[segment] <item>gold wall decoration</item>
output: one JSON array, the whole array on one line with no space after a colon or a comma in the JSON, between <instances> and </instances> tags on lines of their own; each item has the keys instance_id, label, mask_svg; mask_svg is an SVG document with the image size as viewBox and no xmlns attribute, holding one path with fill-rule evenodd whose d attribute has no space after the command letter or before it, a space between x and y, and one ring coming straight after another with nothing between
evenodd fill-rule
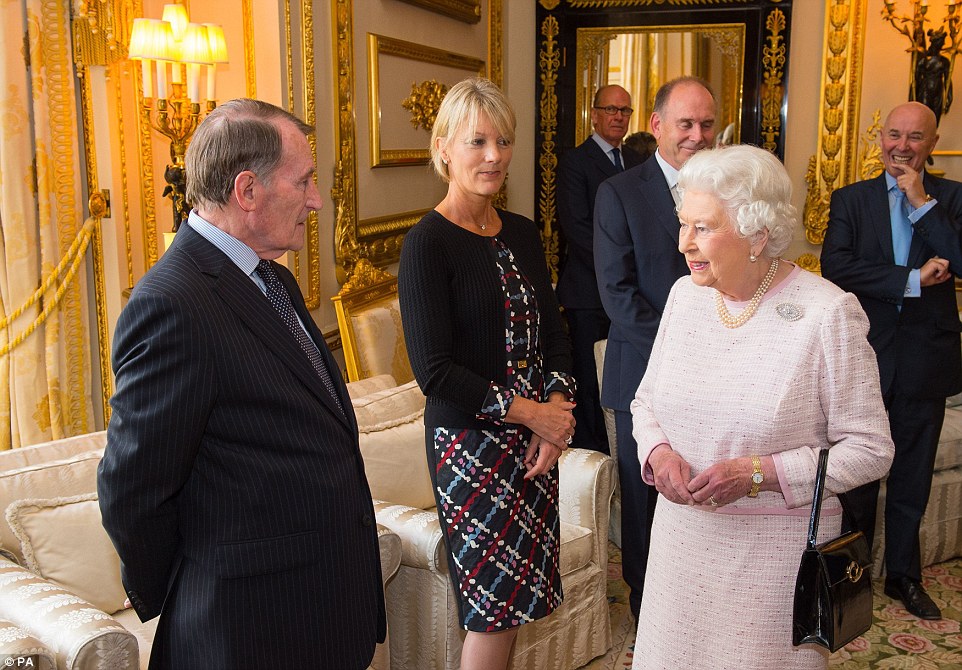
<instances>
[{"instance_id":1,"label":"gold wall decoration","mask_svg":"<svg viewBox=\"0 0 962 670\"><path fill-rule=\"evenodd\" d=\"M828 220L828 211L831 192L856 180L859 105L861 94L862 62L864 43L865 0L826 0L821 96L822 100L819 122L820 135L816 154L810 158L806 179L808 189L803 215L803 225L809 243L819 245L823 242Z\"/></svg>"},{"instance_id":2,"label":"gold wall decoration","mask_svg":"<svg viewBox=\"0 0 962 670\"><path fill-rule=\"evenodd\" d=\"M878 139L882 129L881 110L877 109L873 112L872 123L859 139L858 146L858 156L857 160L858 170L857 180L864 180L876 177L884 170L884 164L881 155L881 148Z\"/></svg>"},{"instance_id":3,"label":"gold wall decoration","mask_svg":"<svg viewBox=\"0 0 962 670\"><path fill-rule=\"evenodd\" d=\"M415 78L418 74L442 78L447 77L452 85L466 76L484 76L486 72L486 63L480 59L381 35L368 33L368 77L370 157L371 168L395 166L426 165L431 157L426 138L416 135L408 136L407 140L414 143L416 147L394 148L382 147L382 125L394 122L392 135L404 135L396 116L404 107L400 100L398 107L393 106L389 94L387 106L382 104L382 88L394 86L397 91L401 90L399 77L409 74ZM403 74L395 70L382 78L380 59L382 55L408 59L416 63L405 66ZM432 80L435 85L434 98L434 115L443 95L436 97L438 88L448 89L444 83ZM404 138L393 137L396 142L404 143Z\"/></svg>"},{"instance_id":4,"label":"gold wall decoration","mask_svg":"<svg viewBox=\"0 0 962 670\"><path fill-rule=\"evenodd\" d=\"M666 4L680 6L712 5L754 2L754 0L567 0L567 6L574 8L601 8L605 9L639 7L654 5L662 5ZM558 2L554 2L554 7L544 7L550 10L557 6Z\"/></svg>"},{"instance_id":5,"label":"gold wall decoration","mask_svg":"<svg viewBox=\"0 0 962 670\"><path fill-rule=\"evenodd\" d=\"M430 132L434 124L440 104L447 92L448 87L444 84L435 80L429 80L421 83L413 83L411 89L411 95L401 102L401 106L410 113L410 122L415 129L423 129Z\"/></svg>"},{"instance_id":6,"label":"gold wall decoration","mask_svg":"<svg viewBox=\"0 0 962 670\"><path fill-rule=\"evenodd\" d=\"M503 87L503 9L502 0L490 0L488 7L488 78L499 87Z\"/></svg>"},{"instance_id":7,"label":"gold wall decoration","mask_svg":"<svg viewBox=\"0 0 962 670\"><path fill-rule=\"evenodd\" d=\"M132 0L81 0L74 3L74 13L72 21L72 32L74 62L80 65L108 65L126 59L130 34L130 29L134 16L139 16Z\"/></svg>"},{"instance_id":8,"label":"gold wall decoration","mask_svg":"<svg viewBox=\"0 0 962 670\"><path fill-rule=\"evenodd\" d=\"M102 234L99 214L106 214L106 210L96 205L99 200L96 196L101 193L98 183L98 177L93 112L93 98L91 90L90 75L88 68L77 65L77 74L80 79L81 95L81 121L85 154L85 164L88 192L92 201L90 209L91 216L94 220L90 242L94 287L97 336L101 382L101 399L105 425L109 421L110 411L109 400L113 393L113 380L110 362L110 334L108 323ZM76 345L80 344L82 340L71 338L68 341ZM85 389L73 389L82 395Z\"/></svg>"},{"instance_id":9,"label":"gold wall decoration","mask_svg":"<svg viewBox=\"0 0 962 670\"><path fill-rule=\"evenodd\" d=\"M547 10L550 11L556 9L559 4L560 4L560 0L539 0L539 4Z\"/></svg>"},{"instance_id":10,"label":"gold wall decoration","mask_svg":"<svg viewBox=\"0 0 962 670\"><path fill-rule=\"evenodd\" d=\"M250 98L257 98L256 75L256 68L254 34L254 27L252 0L242 0L242 20L244 40L245 75L246 87L246 95Z\"/></svg>"},{"instance_id":11,"label":"gold wall decoration","mask_svg":"<svg viewBox=\"0 0 962 670\"><path fill-rule=\"evenodd\" d=\"M345 280L359 259L366 258L376 265L386 265L398 259L404 234L428 209L409 210L394 214L359 219L358 207L359 198L357 140L358 123L355 90L356 69L354 59L355 30L354 19L354 0L334 0L331 4L332 17L334 81L337 98L335 129L335 148L334 184L331 193L335 214L334 248L339 282ZM501 67L502 0L488 0L483 6L487 8L487 53L491 55L487 72L494 82L500 83ZM484 62L478 59L478 70L471 70L475 74L482 72ZM371 73L366 63L361 71ZM359 123L367 122L362 116Z\"/></svg>"},{"instance_id":12,"label":"gold wall decoration","mask_svg":"<svg viewBox=\"0 0 962 670\"><path fill-rule=\"evenodd\" d=\"M480 0L400 0L403 2L420 7L469 23L476 23L480 21L481 17L481 4Z\"/></svg>"},{"instance_id":13,"label":"gold wall decoration","mask_svg":"<svg viewBox=\"0 0 962 670\"><path fill-rule=\"evenodd\" d=\"M555 185L558 160L556 145L556 139L558 120L557 77L561 62L561 54L556 41L559 31L559 25L556 17L548 15L542 23L541 32L543 39L539 53L539 75L542 87L542 93L539 101L540 113L540 130L542 138L539 154L539 161L542 172L542 180L538 205L542 226L541 234L547 262L554 283L558 280L560 243L557 228L557 215Z\"/></svg>"},{"instance_id":14,"label":"gold wall decoration","mask_svg":"<svg viewBox=\"0 0 962 670\"><path fill-rule=\"evenodd\" d=\"M775 9L766 17L767 43L763 49L762 63L764 71L762 99L762 126L763 148L775 152L781 131L781 106L784 96L784 68L786 60L786 48L782 34L786 27L786 16L780 9Z\"/></svg>"},{"instance_id":15,"label":"gold wall decoration","mask_svg":"<svg viewBox=\"0 0 962 670\"><path fill-rule=\"evenodd\" d=\"M818 257L810 253L802 253L794 262L803 269L817 274L821 274L820 265L820 261Z\"/></svg>"}]
</instances>

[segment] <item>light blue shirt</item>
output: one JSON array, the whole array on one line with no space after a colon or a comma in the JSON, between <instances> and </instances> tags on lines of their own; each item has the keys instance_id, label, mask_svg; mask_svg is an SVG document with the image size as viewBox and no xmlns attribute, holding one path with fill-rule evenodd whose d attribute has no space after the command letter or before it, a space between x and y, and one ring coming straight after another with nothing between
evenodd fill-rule
<instances>
[{"instance_id":1,"label":"light blue shirt","mask_svg":"<svg viewBox=\"0 0 962 670\"><path fill-rule=\"evenodd\" d=\"M261 259L250 247L236 238L205 220L192 210L189 215L187 223L191 228L220 250L246 275L258 286L262 293L266 296L266 285L256 271L257 266ZM295 315L299 324L313 344L317 346L300 317L295 310Z\"/></svg>"},{"instance_id":2,"label":"light blue shirt","mask_svg":"<svg viewBox=\"0 0 962 670\"><path fill-rule=\"evenodd\" d=\"M920 273L920 269L916 268L911 270L904 290L903 297L921 297ZM929 211L934 207L937 201L933 199L925 203L920 207L911 211L908 215L908 219L913 226L919 220ZM897 187L897 180L890 173L884 172L888 197L889 211L891 212L896 205L896 199L891 190ZM911 208L911 205L905 197L906 208Z\"/></svg>"},{"instance_id":3,"label":"light blue shirt","mask_svg":"<svg viewBox=\"0 0 962 670\"><path fill-rule=\"evenodd\" d=\"M616 147L610 144L599 135L596 133L592 133L592 138L598 145L609 159L613 165L617 166L612 152ZM622 160L622 167L624 164Z\"/></svg>"}]
</instances>

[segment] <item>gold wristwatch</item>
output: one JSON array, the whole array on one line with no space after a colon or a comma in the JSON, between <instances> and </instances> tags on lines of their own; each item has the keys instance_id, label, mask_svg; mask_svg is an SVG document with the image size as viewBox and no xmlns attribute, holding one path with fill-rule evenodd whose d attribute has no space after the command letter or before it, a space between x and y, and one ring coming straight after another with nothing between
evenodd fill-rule
<instances>
[{"instance_id":1,"label":"gold wristwatch","mask_svg":"<svg viewBox=\"0 0 962 670\"><path fill-rule=\"evenodd\" d=\"M753 472L751 476L751 488L748 494L748 497L755 498L757 497L761 486L764 481L764 476L761 465L761 460L759 456L753 455L751 459L753 467Z\"/></svg>"}]
</instances>

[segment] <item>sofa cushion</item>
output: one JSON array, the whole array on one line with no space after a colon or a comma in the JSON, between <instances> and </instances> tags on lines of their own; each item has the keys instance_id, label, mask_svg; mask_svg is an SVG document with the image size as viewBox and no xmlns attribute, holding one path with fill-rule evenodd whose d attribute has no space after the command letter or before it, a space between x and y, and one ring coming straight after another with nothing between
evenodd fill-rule
<instances>
[{"instance_id":1,"label":"sofa cushion","mask_svg":"<svg viewBox=\"0 0 962 670\"><path fill-rule=\"evenodd\" d=\"M562 576L566 576L582 568L590 562L593 549L593 539L590 529L561 521L560 571Z\"/></svg>"},{"instance_id":2,"label":"sofa cushion","mask_svg":"<svg viewBox=\"0 0 962 670\"><path fill-rule=\"evenodd\" d=\"M63 453L62 449L51 451L54 459L22 466L0 472L0 515L12 503L24 498L48 498L86 494L96 490L96 473L103 451L103 447L58 459L59 454ZM5 520L0 519L0 546L14 554L18 563L23 561L19 542ZM75 442L70 439L48 444L71 445L87 445L84 441ZM39 447L23 448L33 453L46 452Z\"/></svg>"},{"instance_id":3,"label":"sofa cushion","mask_svg":"<svg viewBox=\"0 0 962 670\"><path fill-rule=\"evenodd\" d=\"M96 493L84 495L46 499L24 499L11 504L6 511L6 520L20 542L25 567L42 577L58 584L107 613L112 613L122 609L126 598L120 575L120 560L102 524Z\"/></svg>"},{"instance_id":4,"label":"sofa cushion","mask_svg":"<svg viewBox=\"0 0 962 670\"><path fill-rule=\"evenodd\" d=\"M352 399L363 397L372 393L393 387L397 385L395 379L389 374L382 374L350 382L346 384L349 395Z\"/></svg>"},{"instance_id":5,"label":"sofa cushion","mask_svg":"<svg viewBox=\"0 0 962 670\"><path fill-rule=\"evenodd\" d=\"M363 432L359 435L360 449L365 465L365 470L373 498L420 509L433 507L435 503L426 457L423 420L418 419L373 432Z\"/></svg>"},{"instance_id":6,"label":"sofa cushion","mask_svg":"<svg viewBox=\"0 0 962 670\"><path fill-rule=\"evenodd\" d=\"M944 421L941 432L934 468L936 472L953 468L962 465L962 407L946 409Z\"/></svg>"},{"instance_id":7,"label":"sofa cushion","mask_svg":"<svg viewBox=\"0 0 962 670\"><path fill-rule=\"evenodd\" d=\"M382 390L352 400L360 433L370 433L413 421L424 415L425 399L415 380L405 384Z\"/></svg>"},{"instance_id":8,"label":"sofa cushion","mask_svg":"<svg viewBox=\"0 0 962 670\"><path fill-rule=\"evenodd\" d=\"M36 670L56 670L56 662L54 654L39 641L21 628L10 622L0 619L0 656L4 661L4 667L17 667L17 659L23 661L19 667L30 668Z\"/></svg>"}]
</instances>

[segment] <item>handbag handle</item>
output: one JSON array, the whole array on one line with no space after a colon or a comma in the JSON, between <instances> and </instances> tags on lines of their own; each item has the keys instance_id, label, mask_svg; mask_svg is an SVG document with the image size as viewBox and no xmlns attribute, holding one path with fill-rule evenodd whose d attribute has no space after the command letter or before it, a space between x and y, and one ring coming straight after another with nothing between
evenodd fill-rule
<instances>
[{"instance_id":1,"label":"handbag handle","mask_svg":"<svg viewBox=\"0 0 962 670\"><path fill-rule=\"evenodd\" d=\"M826 476L828 453L829 449L821 449L819 453L810 521L808 535L808 547L813 549L816 545L816 541L821 507Z\"/></svg>"}]
</instances>

